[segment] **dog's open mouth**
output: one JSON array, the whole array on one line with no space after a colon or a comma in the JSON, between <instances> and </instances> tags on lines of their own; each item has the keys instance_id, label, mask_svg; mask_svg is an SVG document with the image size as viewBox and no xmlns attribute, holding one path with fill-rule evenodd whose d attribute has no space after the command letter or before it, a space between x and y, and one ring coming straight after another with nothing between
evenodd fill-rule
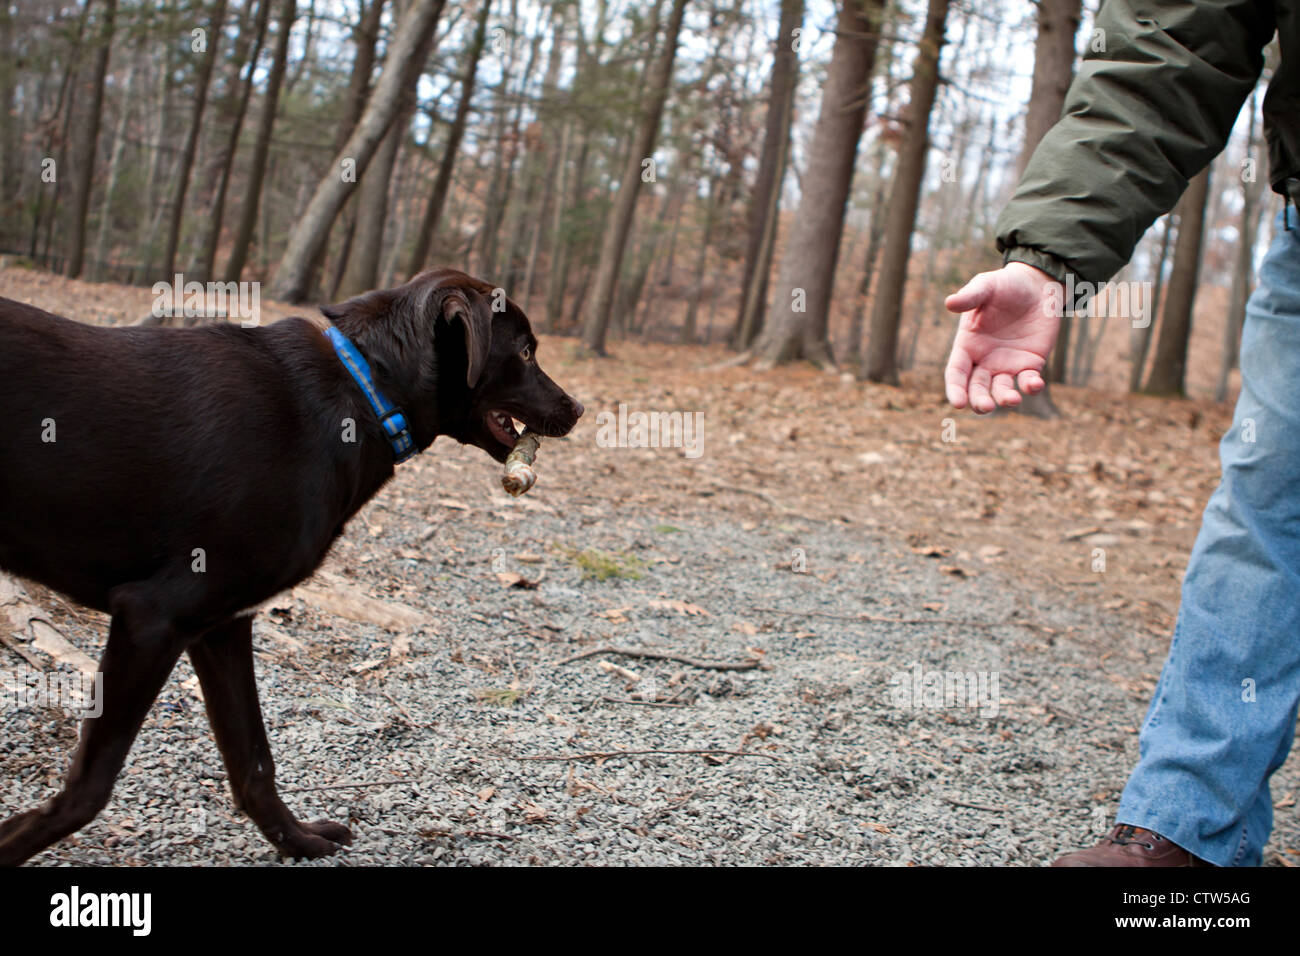
<instances>
[{"instance_id":1,"label":"dog's open mouth","mask_svg":"<svg viewBox=\"0 0 1300 956\"><path fill-rule=\"evenodd\" d=\"M489 432L504 445L513 446L520 433L514 424L515 420L507 413L497 410L492 410L487 414L485 419Z\"/></svg>"}]
</instances>

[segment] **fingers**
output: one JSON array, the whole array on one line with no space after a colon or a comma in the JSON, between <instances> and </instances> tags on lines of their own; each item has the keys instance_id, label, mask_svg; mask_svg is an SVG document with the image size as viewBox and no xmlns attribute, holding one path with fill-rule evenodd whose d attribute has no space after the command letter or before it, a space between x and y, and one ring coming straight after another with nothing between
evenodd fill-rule
<instances>
[{"instance_id":1,"label":"fingers","mask_svg":"<svg viewBox=\"0 0 1300 956\"><path fill-rule=\"evenodd\" d=\"M995 283L991 273L981 273L973 278L961 289L945 298L945 307L950 311L960 313L979 309L993 293ZM979 315L970 316L969 328L977 328Z\"/></svg>"},{"instance_id":2,"label":"fingers","mask_svg":"<svg viewBox=\"0 0 1300 956\"><path fill-rule=\"evenodd\" d=\"M990 392L992 381L992 374L988 369L982 366L976 366L971 375L969 385L969 403L973 411L982 414L993 411L997 405Z\"/></svg>"},{"instance_id":3,"label":"fingers","mask_svg":"<svg viewBox=\"0 0 1300 956\"><path fill-rule=\"evenodd\" d=\"M972 363L969 354L956 342L945 370L945 389L947 399L954 408L960 409L966 406L968 397L967 386L970 376Z\"/></svg>"},{"instance_id":4,"label":"fingers","mask_svg":"<svg viewBox=\"0 0 1300 956\"><path fill-rule=\"evenodd\" d=\"M1016 389L1012 375L1008 373L999 373L992 377L991 394L992 398L998 405L1006 407L1013 407L1021 403L1021 395Z\"/></svg>"},{"instance_id":5,"label":"fingers","mask_svg":"<svg viewBox=\"0 0 1300 956\"><path fill-rule=\"evenodd\" d=\"M1018 380L1019 387L1022 392L1027 395L1035 394L1041 391L1045 387L1045 383L1040 372L1032 369L1027 369L1019 373Z\"/></svg>"}]
</instances>

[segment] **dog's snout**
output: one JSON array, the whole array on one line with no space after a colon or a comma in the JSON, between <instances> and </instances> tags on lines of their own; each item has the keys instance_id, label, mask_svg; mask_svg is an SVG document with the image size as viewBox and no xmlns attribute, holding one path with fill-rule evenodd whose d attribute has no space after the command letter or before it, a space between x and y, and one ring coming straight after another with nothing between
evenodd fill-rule
<instances>
[{"instance_id":1,"label":"dog's snout","mask_svg":"<svg viewBox=\"0 0 1300 956\"><path fill-rule=\"evenodd\" d=\"M581 402L569 395L569 399L575 419L580 419L583 415L585 411L585 408Z\"/></svg>"}]
</instances>

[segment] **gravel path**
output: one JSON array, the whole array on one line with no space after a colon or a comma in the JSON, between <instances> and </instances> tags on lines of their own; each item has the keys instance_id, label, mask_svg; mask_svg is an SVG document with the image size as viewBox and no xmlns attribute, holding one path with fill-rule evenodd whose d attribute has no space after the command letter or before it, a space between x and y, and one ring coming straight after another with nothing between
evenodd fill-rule
<instances>
[{"instance_id":1,"label":"gravel path","mask_svg":"<svg viewBox=\"0 0 1300 956\"><path fill-rule=\"evenodd\" d=\"M260 686L286 801L303 817L350 821L356 844L335 857L309 864L845 864L1040 865L1106 829L1136 750L1138 729L1166 642L1090 601L1024 592L1001 570L961 576L904 543L852 525L786 515L738 495L672 504L548 496L544 484L518 503L487 487L494 477L478 453L441 446L408 469L352 526L325 568L348 586L427 614L427 626L397 632L332 616L311 602L285 596L255 624ZM231 803L187 663L181 665L154 710L107 809L94 824L35 859L42 864L277 864L273 850ZM18 811L53 793L75 738L75 724L50 710L6 712L0 751L0 815ZM984 706L910 706L891 679L920 671L974 673ZM1278 822L1266 862L1298 862L1300 761L1295 754L1273 782ZM761 663L752 669L724 670L611 654L565 659L608 644L715 662ZM74 641L94 655L104 632L97 615L61 617ZM631 750L742 752L577 759L573 756ZM536 588L509 587L520 575Z\"/></svg>"}]
</instances>

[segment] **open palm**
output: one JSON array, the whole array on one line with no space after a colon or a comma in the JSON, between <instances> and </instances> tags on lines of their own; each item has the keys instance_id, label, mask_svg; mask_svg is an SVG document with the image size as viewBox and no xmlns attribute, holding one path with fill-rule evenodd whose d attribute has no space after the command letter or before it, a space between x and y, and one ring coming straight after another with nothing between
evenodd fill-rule
<instances>
[{"instance_id":1,"label":"open palm","mask_svg":"<svg viewBox=\"0 0 1300 956\"><path fill-rule=\"evenodd\" d=\"M1043 370L1059 331L1060 308L1053 308L1052 286L1060 287L1056 280L1029 265L1013 262L999 270L979 274L944 302L948 310L961 313L959 327L945 373L946 396L954 408L969 406L978 413L988 413L998 406L1015 406L1021 402L1021 393L1033 394L1044 389Z\"/></svg>"}]
</instances>

